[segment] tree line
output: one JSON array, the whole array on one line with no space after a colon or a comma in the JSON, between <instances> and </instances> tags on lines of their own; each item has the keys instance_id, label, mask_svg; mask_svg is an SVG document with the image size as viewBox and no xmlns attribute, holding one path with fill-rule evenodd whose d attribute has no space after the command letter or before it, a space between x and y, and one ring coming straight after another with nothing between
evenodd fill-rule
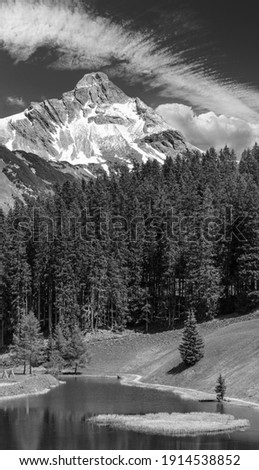
<instances>
[{"instance_id":1,"label":"tree line","mask_svg":"<svg viewBox=\"0 0 259 470\"><path fill-rule=\"evenodd\" d=\"M76 183L66 182L48 195L17 202L3 219L2 288L2 299L6 341L10 338L22 315L33 311L46 335L52 333L60 322L67 329L73 329L76 325L82 330L104 328L119 330L126 327L139 328L149 331L155 328L171 328L186 320L186 312L191 309L199 322L228 312L253 308L259 304L258 210L259 206L259 148L257 143L252 149L245 151L239 164L233 151L227 147L217 152L212 148L202 155L197 152L189 152L185 157L167 158L162 166L155 160L141 164L135 163L130 171L126 166L113 165L109 175L100 170L96 178Z\"/></svg>"}]
</instances>

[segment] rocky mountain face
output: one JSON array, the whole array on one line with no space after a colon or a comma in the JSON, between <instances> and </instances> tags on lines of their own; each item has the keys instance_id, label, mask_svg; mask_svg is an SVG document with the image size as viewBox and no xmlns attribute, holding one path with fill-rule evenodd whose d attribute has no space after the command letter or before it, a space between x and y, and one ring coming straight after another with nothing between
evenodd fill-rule
<instances>
[{"instance_id":1,"label":"rocky mountain face","mask_svg":"<svg viewBox=\"0 0 259 470\"><path fill-rule=\"evenodd\" d=\"M0 144L0 209L6 212L13 206L15 198L23 200L27 196L34 196L45 193L51 192L55 183L62 184L67 181L73 182L79 178L89 178L89 172L84 167L70 164L65 162L58 162L46 161L34 154L21 151L16 151L12 152Z\"/></svg>"},{"instance_id":2,"label":"rocky mountain face","mask_svg":"<svg viewBox=\"0 0 259 470\"><path fill-rule=\"evenodd\" d=\"M84 76L77 84L74 90L64 93L60 99L51 99L38 103L33 103L23 112L0 120L0 206L6 209L12 205L15 197L21 198L25 196L50 191L55 182L61 183L67 180L94 177L100 168L108 172L115 162L127 164L130 168L134 160L140 162L155 159L161 163L169 156L174 157L179 154L185 154L187 150L192 148L178 131L171 129L158 114L139 99L129 97L109 80L104 73L92 73Z\"/></svg>"},{"instance_id":3,"label":"rocky mountain face","mask_svg":"<svg viewBox=\"0 0 259 470\"><path fill-rule=\"evenodd\" d=\"M74 90L64 93L61 99L54 99L46 100L40 103L33 103L22 113L0 120L0 143L4 145L10 150L22 150L26 152L36 154L48 161L65 161L74 165L82 164L87 166L89 171L94 173L96 166L101 167L108 171L108 167L114 162L123 162L130 165L134 159L138 161L145 161L149 158L155 159L162 163L167 155L174 156L185 153L189 146L180 133L169 128L159 115L137 98L130 98L111 82L105 74L101 73L86 74L77 84Z\"/></svg>"}]
</instances>

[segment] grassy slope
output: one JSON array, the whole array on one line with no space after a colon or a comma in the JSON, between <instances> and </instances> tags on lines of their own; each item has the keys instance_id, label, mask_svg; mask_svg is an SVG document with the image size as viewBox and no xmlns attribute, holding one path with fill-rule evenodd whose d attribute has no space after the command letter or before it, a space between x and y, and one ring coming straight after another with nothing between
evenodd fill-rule
<instances>
[{"instance_id":1,"label":"grassy slope","mask_svg":"<svg viewBox=\"0 0 259 470\"><path fill-rule=\"evenodd\" d=\"M8 381L4 383L0 381L0 400L2 399L14 397L22 395L26 395L42 393L49 390L53 387L57 387L60 383L56 378L47 374L42 375L34 376L16 376L12 381Z\"/></svg>"},{"instance_id":2,"label":"grassy slope","mask_svg":"<svg viewBox=\"0 0 259 470\"><path fill-rule=\"evenodd\" d=\"M91 363L87 370L88 373L110 375L129 373L142 375L145 382L165 384L179 387L188 388L214 393L215 383L220 372L226 377L228 396L259 402L259 314L241 318L243 319L217 320L198 326L205 341L205 357L193 367L185 370L181 370L178 347L182 334L182 330L171 331L149 335L129 333L120 336L108 335L94 339L90 336L89 348L92 355Z\"/></svg>"}]
</instances>

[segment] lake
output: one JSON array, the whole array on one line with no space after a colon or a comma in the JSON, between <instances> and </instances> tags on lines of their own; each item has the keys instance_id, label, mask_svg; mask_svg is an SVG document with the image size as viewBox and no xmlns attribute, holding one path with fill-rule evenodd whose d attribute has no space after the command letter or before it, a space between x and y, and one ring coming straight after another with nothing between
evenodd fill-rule
<instances>
[{"instance_id":1,"label":"lake","mask_svg":"<svg viewBox=\"0 0 259 470\"><path fill-rule=\"evenodd\" d=\"M203 449L259 449L259 409L228 404L220 405L216 403L200 403L190 400L185 400L171 393L148 389L124 386L114 379L102 379L80 377L67 379L66 383L44 395L17 399L9 401L0 401L0 449L21 449L25 450L36 449L82 449L103 450L151 449L186 450ZM248 430L225 434L189 437L174 437L144 434L101 427L88 422L88 418L98 414L133 414L161 412L184 412L199 411L217 412L231 414L238 418L245 418L249 419L251 426Z\"/></svg>"}]
</instances>

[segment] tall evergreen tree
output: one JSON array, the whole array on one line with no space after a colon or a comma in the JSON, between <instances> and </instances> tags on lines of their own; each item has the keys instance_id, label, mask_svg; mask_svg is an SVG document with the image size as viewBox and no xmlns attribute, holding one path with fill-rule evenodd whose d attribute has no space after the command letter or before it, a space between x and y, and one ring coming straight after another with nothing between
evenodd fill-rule
<instances>
[{"instance_id":1,"label":"tall evergreen tree","mask_svg":"<svg viewBox=\"0 0 259 470\"><path fill-rule=\"evenodd\" d=\"M27 243L27 234L23 229L19 222L23 220L24 214L23 206L18 202L12 211L10 211L6 219L5 224L3 252L3 292L4 304L6 312L6 321L10 336L16 323L20 321L22 313L28 314L32 301L32 278L31 267L28 262ZM18 223L16 228L17 221Z\"/></svg>"},{"instance_id":2,"label":"tall evergreen tree","mask_svg":"<svg viewBox=\"0 0 259 470\"><path fill-rule=\"evenodd\" d=\"M82 333L78 325L76 323L73 328L70 329L70 336L67 340L66 346L66 350L63 356L66 366L73 368L75 376L78 372L78 369L87 365L90 359L90 357L86 349L86 344Z\"/></svg>"},{"instance_id":3,"label":"tall evergreen tree","mask_svg":"<svg viewBox=\"0 0 259 470\"><path fill-rule=\"evenodd\" d=\"M57 324L54 335L54 340L49 361L49 366L55 368L59 370L63 367L69 367L73 368L75 375L78 371L78 368L83 367L89 362L90 358L87 352L86 347L84 336L79 327L78 323L75 322L73 325L68 326L63 323Z\"/></svg>"},{"instance_id":4,"label":"tall evergreen tree","mask_svg":"<svg viewBox=\"0 0 259 470\"><path fill-rule=\"evenodd\" d=\"M197 230L196 235L198 240L190 243L187 254L188 258L187 263L187 289L189 289L189 306L194 309L198 320L212 318L217 314L219 306L219 302L222 294L221 277L220 269L217 265L215 244L218 234L218 227L213 226L214 215L213 204L213 197L210 189L206 186L202 199L200 208L197 212L196 219L193 230Z\"/></svg>"},{"instance_id":5,"label":"tall evergreen tree","mask_svg":"<svg viewBox=\"0 0 259 470\"><path fill-rule=\"evenodd\" d=\"M257 220L259 209L259 190L249 175L243 177L241 189L243 190L239 194L239 208L238 208L240 216L239 232L240 234L239 241L236 247L236 257L237 275L238 293L242 299L242 304L246 306L249 309L254 308L259 306L259 246L258 221Z\"/></svg>"},{"instance_id":6,"label":"tall evergreen tree","mask_svg":"<svg viewBox=\"0 0 259 470\"><path fill-rule=\"evenodd\" d=\"M29 373L32 374L32 367L38 365L42 363L44 359L45 350L44 345L43 336L41 331L39 322L31 310L28 314L24 313L21 315L20 320L17 324L15 330L13 337L13 342L11 346L11 352L17 364L23 363L24 369L24 374L26 374L27 364L29 367Z\"/></svg>"},{"instance_id":7,"label":"tall evergreen tree","mask_svg":"<svg viewBox=\"0 0 259 470\"><path fill-rule=\"evenodd\" d=\"M217 383L215 389L217 400L220 401L224 400L225 393L226 391L226 387L225 380L221 374L220 374L217 380Z\"/></svg>"},{"instance_id":8,"label":"tall evergreen tree","mask_svg":"<svg viewBox=\"0 0 259 470\"><path fill-rule=\"evenodd\" d=\"M192 366L200 360L204 355L204 343L202 338L199 333L197 328L197 324L194 313L191 310L188 314L187 320L185 322L184 330L183 332L182 341L179 347L179 351L183 362L188 366Z\"/></svg>"}]
</instances>

